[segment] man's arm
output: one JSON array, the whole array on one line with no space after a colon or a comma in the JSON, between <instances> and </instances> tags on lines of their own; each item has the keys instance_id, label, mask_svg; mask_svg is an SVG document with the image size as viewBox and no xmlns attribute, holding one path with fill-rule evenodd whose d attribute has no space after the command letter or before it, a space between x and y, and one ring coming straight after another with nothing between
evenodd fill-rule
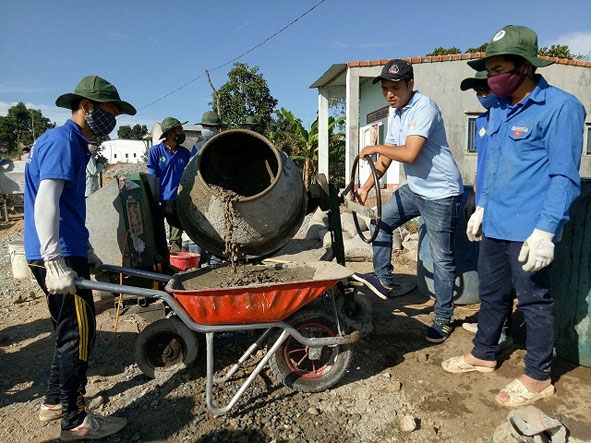
<instances>
[{"instance_id":1,"label":"man's arm","mask_svg":"<svg viewBox=\"0 0 591 443\"><path fill-rule=\"evenodd\" d=\"M390 161L394 160L405 163L413 163L418 157L427 140L425 137L415 135L411 135L406 138L404 145L397 145L386 143L380 145L366 146L360 153L360 158L364 159L367 155L380 154L380 158L383 156L387 157Z\"/></svg>"}]
</instances>

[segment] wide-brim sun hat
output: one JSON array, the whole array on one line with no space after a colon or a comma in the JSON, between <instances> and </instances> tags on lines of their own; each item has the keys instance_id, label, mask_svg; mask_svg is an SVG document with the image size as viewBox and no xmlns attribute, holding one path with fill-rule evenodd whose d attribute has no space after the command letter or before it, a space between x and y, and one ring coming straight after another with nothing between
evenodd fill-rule
<instances>
[{"instance_id":1,"label":"wide-brim sun hat","mask_svg":"<svg viewBox=\"0 0 591 443\"><path fill-rule=\"evenodd\" d=\"M485 57L475 60L469 61L468 64L474 69L478 71L484 71L486 67L485 61L491 57L507 55L514 55L522 57L536 67L542 67L550 65L555 61L542 59L538 57L538 44L537 35L532 29L521 26L508 25L504 27L496 33L488 44L486 50Z\"/></svg>"},{"instance_id":2,"label":"wide-brim sun hat","mask_svg":"<svg viewBox=\"0 0 591 443\"><path fill-rule=\"evenodd\" d=\"M488 89L488 85L487 81L488 75L486 71L478 71L474 77L470 77L466 78L461 82L460 87L461 90L464 91L471 89L473 89L478 86L486 86Z\"/></svg>"},{"instance_id":3,"label":"wide-brim sun hat","mask_svg":"<svg viewBox=\"0 0 591 443\"><path fill-rule=\"evenodd\" d=\"M203 126L222 126L223 124L220 118L216 112L212 111L208 111L203 114L201 122L200 122L196 124L200 124Z\"/></svg>"},{"instance_id":4,"label":"wide-brim sun hat","mask_svg":"<svg viewBox=\"0 0 591 443\"><path fill-rule=\"evenodd\" d=\"M98 76L87 76L82 79L75 89L73 93L64 94L57 98L55 104L59 107L70 109L73 101L85 98L92 101L100 103L116 103L119 109L120 113L131 115L135 115L137 111L131 104L121 99L117 90L110 82Z\"/></svg>"},{"instance_id":5,"label":"wide-brim sun hat","mask_svg":"<svg viewBox=\"0 0 591 443\"><path fill-rule=\"evenodd\" d=\"M189 122L187 121L186 120L183 124L177 119L173 117L167 117L162 121L161 126L162 135L159 138L161 139L165 138L167 132L168 132L173 129L178 127L182 127L185 124Z\"/></svg>"}]
</instances>

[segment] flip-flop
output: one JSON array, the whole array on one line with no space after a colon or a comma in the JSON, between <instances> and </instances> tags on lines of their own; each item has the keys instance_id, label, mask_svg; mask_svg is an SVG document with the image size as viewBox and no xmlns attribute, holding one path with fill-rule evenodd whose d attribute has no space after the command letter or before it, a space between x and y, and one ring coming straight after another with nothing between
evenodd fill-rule
<instances>
[{"instance_id":1,"label":"flip-flop","mask_svg":"<svg viewBox=\"0 0 591 443\"><path fill-rule=\"evenodd\" d=\"M463 355L460 355L449 359L442 362L441 365L444 370L451 373L463 373L477 371L477 372L488 373L492 372L497 368L476 365L472 365L466 362Z\"/></svg>"},{"instance_id":2,"label":"flip-flop","mask_svg":"<svg viewBox=\"0 0 591 443\"><path fill-rule=\"evenodd\" d=\"M555 387L551 384L539 393L532 391L527 388L517 379L516 379L510 383L495 396L496 403L508 407L518 407L532 404L541 399L552 397L555 393ZM505 393L509 396L508 400L503 400L500 396L501 393Z\"/></svg>"}]
</instances>

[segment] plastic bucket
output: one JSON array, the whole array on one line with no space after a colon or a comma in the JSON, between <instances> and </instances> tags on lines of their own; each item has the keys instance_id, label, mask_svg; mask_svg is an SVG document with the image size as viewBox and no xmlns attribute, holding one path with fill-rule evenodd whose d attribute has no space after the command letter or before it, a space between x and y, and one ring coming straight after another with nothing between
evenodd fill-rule
<instances>
[{"instance_id":1,"label":"plastic bucket","mask_svg":"<svg viewBox=\"0 0 591 443\"><path fill-rule=\"evenodd\" d=\"M198 254L187 252L177 252L173 253L170 253L170 258L169 260L171 265L183 271L187 269L193 268L197 268L199 264L200 260L200 254Z\"/></svg>"},{"instance_id":2,"label":"plastic bucket","mask_svg":"<svg viewBox=\"0 0 591 443\"><path fill-rule=\"evenodd\" d=\"M466 228L467 223L462 214L459 218L454 237L454 247L456 263L456 277L454 287L454 303L458 305L476 304L480 302L478 288L478 280L477 265L479 246L477 242L472 243L467 239ZM419 223L419 237L417 271L417 288L422 295L434 298L433 259L431 254L428 235L421 217ZM461 202L462 209L472 189L472 185L465 185L464 192Z\"/></svg>"},{"instance_id":3,"label":"plastic bucket","mask_svg":"<svg viewBox=\"0 0 591 443\"><path fill-rule=\"evenodd\" d=\"M8 247L9 251L12 268L13 277L17 279L31 278L33 276L28 266L24 251L24 241L12 241L8 243Z\"/></svg>"},{"instance_id":4,"label":"plastic bucket","mask_svg":"<svg viewBox=\"0 0 591 443\"><path fill-rule=\"evenodd\" d=\"M555 255L551 270L551 293L555 301L555 309L556 317L555 322L556 338L555 345L556 355L567 360L584 366L591 367L591 214L591 179L581 179L581 194L573 203L570 209L570 220L564 228L561 241L556 244Z\"/></svg>"}]
</instances>

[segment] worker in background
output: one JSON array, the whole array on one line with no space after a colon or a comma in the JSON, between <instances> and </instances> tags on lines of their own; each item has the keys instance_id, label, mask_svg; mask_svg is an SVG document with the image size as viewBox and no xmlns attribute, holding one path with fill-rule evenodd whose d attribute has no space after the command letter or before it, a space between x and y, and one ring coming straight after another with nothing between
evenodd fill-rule
<instances>
[{"instance_id":1,"label":"worker in background","mask_svg":"<svg viewBox=\"0 0 591 443\"><path fill-rule=\"evenodd\" d=\"M190 151L182 145L186 138L183 128L183 123L173 117L166 117L161 124L162 135L159 139L164 139L160 144L153 146L148 150L147 161L148 172L156 176L159 182L159 189L160 207L164 216L170 227L169 243L171 252L178 252L182 250L182 226L178 216L177 207L178 189L182 175L190 158Z\"/></svg>"},{"instance_id":2,"label":"worker in background","mask_svg":"<svg viewBox=\"0 0 591 443\"><path fill-rule=\"evenodd\" d=\"M245 121L245 129L247 129L255 132L259 132L261 126L259 120L256 116L252 115L248 115Z\"/></svg>"},{"instance_id":3,"label":"worker in background","mask_svg":"<svg viewBox=\"0 0 591 443\"><path fill-rule=\"evenodd\" d=\"M98 142L94 141L90 141L88 145L89 150L91 154L90 158L86 167L86 184L85 197L87 198L99 189L99 179L100 175L103 170L104 166L102 162L98 161L97 154L99 146Z\"/></svg>"},{"instance_id":4,"label":"worker in background","mask_svg":"<svg viewBox=\"0 0 591 443\"><path fill-rule=\"evenodd\" d=\"M191 153L191 157L195 156L206 142L215 135L220 132L223 125L221 119L216 112L212 111L208 111L203 114L201 122L196 124L200 124L202 128L201 131L201 137L195 144L192 149Z\"/></svg>"}]
</instances>

